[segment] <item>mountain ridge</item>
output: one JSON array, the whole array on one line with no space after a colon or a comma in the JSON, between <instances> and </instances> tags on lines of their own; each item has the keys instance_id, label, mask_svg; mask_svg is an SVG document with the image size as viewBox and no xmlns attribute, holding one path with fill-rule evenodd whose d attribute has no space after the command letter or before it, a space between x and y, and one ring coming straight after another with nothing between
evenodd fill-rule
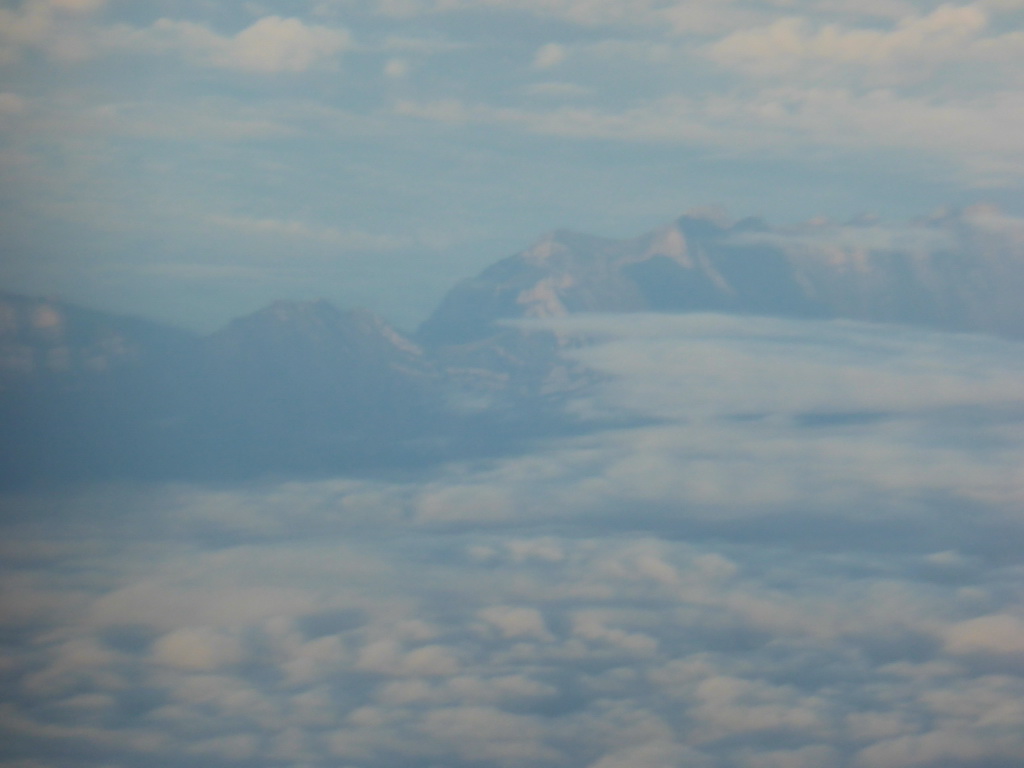
<instances>
[{"instance_id":1,"label":"mountain ridge","mask_svg":"<svg viewBox=\"0 0 1024 768\"><path fill-rule=\"evenodd\" d=\"M583 312L711 312L818 319L849 318L1024 338L1024 233L1000 234L989 209L947 214L921 223L908 233L881 235L874 224L827 225L813 222L791 232L774 230L756 218L730 223L716 217L685 215L652 232L621 241L559 229L453 287L415 333L405 335L368 309L340 310L327 300L279 301L202 336L138 318L114 315L51 299L0 293L0 416L6 428L0 442L0 486L124 477L212 479L282 473L328 473L376 466L412 464L502 450L547 431L571 428L559 404L594 379L567 351L587 341L579 335L533 323Z\"/></svg>"},{"instance_id":2,"label":"mountain ridge","mask_svg":"<svg viewBox=\"0 0 1024 768\"><path fill-rule=\"evenodd\" d=\"M1024 305L1016 299L1024 288L1024 236L1000 238L984 220L992 211L983 207L922 221L889 244L868 242L877 234L869 221L838 227L811 222L790 233L773 230L762 221L751 217L730 224L709 216L684 215L653 232L628 240L610 240L561 230L546 235L528 249L504 259L454 287L420 327L416 338L431 345L459 344L493 333L495 321L523 317L551 317L582 311L706 311L792 317L841 318L907 324L1024 338ZM838 233L850 243L829 242L828 235Z\"/></svg>"}]
</instances>

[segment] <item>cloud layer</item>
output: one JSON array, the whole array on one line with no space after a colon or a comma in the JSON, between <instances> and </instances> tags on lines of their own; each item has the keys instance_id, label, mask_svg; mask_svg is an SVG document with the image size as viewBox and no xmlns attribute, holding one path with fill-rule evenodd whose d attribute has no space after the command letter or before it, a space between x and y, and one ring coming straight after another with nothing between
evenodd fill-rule
<instances>
[{"instance_id":1,"label":"cloud layer","mask_svg":"<svg viewBox=\"0 0 1024 768\"><path fill-rule=\"evenodd\" d=\"M69 496L7 498L3 542L2 759L4 766L208 765L513 766L781 768L1008 767L1024 759L1024 605L1020 601L1024 438L1019 346L988 340L859 326L726 318L582 317L569 328L594 342L572 353L602 376L599 383L570 406L595 428L582 436L548 440L522 456L453 465L415 478L283 482L243 488L101 488Z\"/></svg>"}]
</instances>

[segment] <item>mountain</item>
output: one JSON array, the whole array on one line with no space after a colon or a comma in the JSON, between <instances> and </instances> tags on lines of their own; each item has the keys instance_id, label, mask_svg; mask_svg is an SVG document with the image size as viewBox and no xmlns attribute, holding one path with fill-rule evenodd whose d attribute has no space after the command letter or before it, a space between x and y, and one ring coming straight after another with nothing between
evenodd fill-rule
<instances>
[{"instance_id":1,"label":"mountain","mask_svg":"<svg viewBox=\"0 0 1024 768\"><path fill-rule=\"evenodd\" d=\"M809 227L795 237L781 238L778 246L797 270L803 283L833 316L869 321L916 325L946 331L983 333L1014 339L1024 339L1024 246L1024 231L1018 222L985 205L947 213L919 222L907 231L891 233L880 242L873 226L854 226L841 229L835 239L835 227Z\"/></svg>"},{"instance_id":2,"label":"mountain","mask_svg":"<svg viewBox=\"0 0 1024 768\"><path fill-rule=\"evenodd\" d=\"M420 348L368 311L341 312L326 302L279 302L204 338L134 318L117 317L54 300L7 295L0 296L0 414L5 428L0 443L0 483L10 486L66 480L129 477L238 477L269 472L337 471L403 457L406 444L433 434L444 402L437 373Z\"/></svg>"},{"instance_id":3,"label":"mountain","mask_svg":"<svg viewBox=\"0 0 1024 768\"><path fill-rule=\"evenodd\" d=\"M59 387L81 386L87 378L102 378L141 363L151 362L154 356L183 350L194 340L192 334L138 318L119 316L75 306L55 299L27 297L9 293L0 293L0 388L8 390L30 381L37 385L44 381Z\"/></svg>"},{"instance_id":4,"label":"mountain","mask_svg":"<svg viewBox=\"0 0 1024 768\"><path fill-rule=\"evenodd\" d=\"M146 426L167 416L184 395L176 386L175 371L188 369L198 337L137 318L120 317L49 299L0 294L0 423L4 424L0 447L0 483L46 480L53 477L101 477L116 469L134 474L151 444Z\"/></svg>"},{"instance_id":5,"label":"mountain","mask_svg":"<svg viewBox=\"0 0 1024 768\"><path fill-rule=\"evenodd\" d=\"M526 250L497 262L476 276L453 287L415 334L470 401L475 397L485 407L522 408L524 401L537 405L585 385L591 379L562 352L587 341L574 335L514 321L554 318L582 312L712 312L798 318L847 318L865 321L919 325L945 330L987 333L1024 339L1024 232L992 208L979 207L947 213L900 228L886 229L869 219L839 225L816 221L788 230L774 230L758 218L726 223L718 215L688 214L657 230L633 239L613 240L563 231L551 233Z\"/></svg>"},{"instance_id":6,"label":"mountain","mask_svg":"<svg viewBox=\"0 0 1024 768\"><path fill-rule=\"evenodd\" d=\"M220 479L394 468L504 451L542 435L574 429L561 404L595 379L565 351L588 342L583 337L529 321L587 312L716 312L905 323L1024 339L1024 228L989 207L947 213L892 230L864 220L843 225L815 222L779 231L754 218L732 223L713 216L690 214L640 238L615 240L558 231L453 288L411 339L366 310L341 311L326 301L278 302L205 337L47 299L0 293L0 486L121 478Z\"/></svg>"},{"instance_id":7,"label":"mountain","mask_svg":"<svg viewBox=\"0 0 1024 768\"><path fill-rule=\"evenodd\" d=\"M983 208L942 215L901 231L884 231L866 221L841 227L817 222L789 231L775 231L756 218L728 224L713 217L686 214L660 230L635 239L618 241L559 231L551 234L529 249L502 260L452 289L418 331L418 340L435 347L460 347L507 334L500 322L514 319L555 317L579 312L704 311L791 317L841 318L930 326L945 330L990 333L1024 339L1024 234L1003 226L996 212Z\"/></svg>"},{"instance_id":8,"label":"mountain","mask_svg":"<svg viewBox=\"0 0 1024 768\"><path fill-rule=\"evenodd\" d=\"M365 310L341 311L325 300L309 302L280 302L232 323L201 341L203 396L196 409L210 452L221 456L228 445L239 471L255 465L281 471L337 467L340 455L349 463L365 463L382 453L391 453L401 442L433 434L444 397L438 372L421 348L375 315Z\"/></svg>"}]
</instances>

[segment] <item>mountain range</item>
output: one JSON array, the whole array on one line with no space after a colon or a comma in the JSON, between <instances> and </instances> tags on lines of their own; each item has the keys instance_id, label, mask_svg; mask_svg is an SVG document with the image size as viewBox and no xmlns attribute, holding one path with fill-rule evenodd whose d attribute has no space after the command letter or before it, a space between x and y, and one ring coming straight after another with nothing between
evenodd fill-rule
<instances>
[{"instance_id":1,"label":"mountain range","mask_svg":"<svg viewBox=\"0 0 1024 768\"><path fill-rule=\"evenodd\" d=\"M816 221L788 230L773 229L757 218L728 223L717 215L687 215L636 239L613 240L559 230L454 287L414 334L404 334L366 310L341 311L325 300L277 303L204 336L146 321L82 308L57 300L0 293L0 483L7 487L122 478L218 479L394 468L509 449L522 441L574 426L561 415L560 401L588 382L590 375L561 352L584 341L544 322L577 313L708 312L818 319L846 318L1024 339L1024 229L992 208L977 207L924 219L899 229L886 229L867 219L842 226Z\"/></svg>"}]
</instances>

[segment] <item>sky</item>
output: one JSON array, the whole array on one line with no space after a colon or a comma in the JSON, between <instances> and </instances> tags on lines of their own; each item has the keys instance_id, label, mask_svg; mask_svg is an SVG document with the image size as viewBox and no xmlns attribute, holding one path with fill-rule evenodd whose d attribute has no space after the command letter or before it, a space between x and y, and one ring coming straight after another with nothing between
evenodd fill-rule
<instances>
[{"instance_id":1,"label":"sky","mask_svg":"<svg viewBox=\"0 0 1024 768\"><path fill-rule=\"evenodd\" d=\"M1024 409L1020 345L1009 341L858 324L712 316L619 316L562 320L562 331L586 331L596 342L573 353L601 379L569 402L573 413L603 428L540 440L526 454L455 462L406 476L271 480L246 485L128 484L6 496L0 524L0 692L0 767L9 768L112 768L116 766L290 768L1015 768L1024 760Z\"/></svg>"},{"instance_id":2,"label":"sky","mask_svg":"<svg viewBox=\"0 0 1024 768\"><path fill-rule=\"evenodd\" d=\"M332 0L214 3L199 0L5 0L0 5L0 278L6 289L63 297L96 307L139 314L206 331L279 298L328 298L342 306L368 306L408 330L423 320L450 285L558 227L612 237L636 237L695 207L716 205L785 225L824 215L841 222L869 212L900 222L944 207L993 202L1012 215L1024 215L1024 1L994 0L947 4L894 0Z\"/></svg>"}]
</instances>

